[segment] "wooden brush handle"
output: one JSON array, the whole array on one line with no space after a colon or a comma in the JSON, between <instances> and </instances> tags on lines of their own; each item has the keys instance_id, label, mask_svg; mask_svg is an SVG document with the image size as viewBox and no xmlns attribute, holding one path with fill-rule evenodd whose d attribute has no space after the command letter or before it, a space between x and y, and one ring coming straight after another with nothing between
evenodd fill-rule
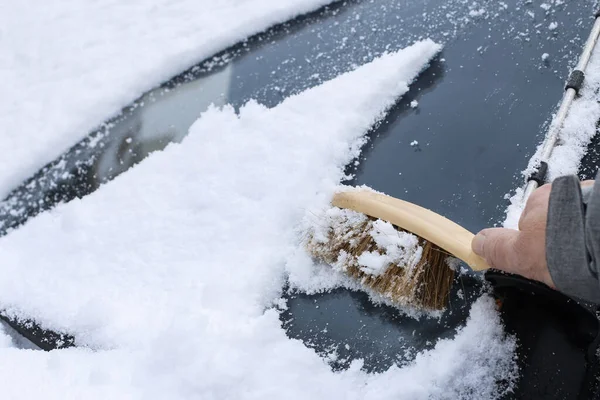
<instances>
[{"instance_id":1,"label":"wooden brush handle","mask_svg":"<svg viewBox=\"0 0 600 400\"><path fill-rule=\"evenodd\" d=\"M490 268L486 261L471 250L471 242L474 236L470 231L442 216L420 206L382 194L366 191L337 192L333 199L332 204L337 207L354 210L372 217L387 221L432 243L467 263L473 270L480 271Z\"/></svg>"}]
</instances>

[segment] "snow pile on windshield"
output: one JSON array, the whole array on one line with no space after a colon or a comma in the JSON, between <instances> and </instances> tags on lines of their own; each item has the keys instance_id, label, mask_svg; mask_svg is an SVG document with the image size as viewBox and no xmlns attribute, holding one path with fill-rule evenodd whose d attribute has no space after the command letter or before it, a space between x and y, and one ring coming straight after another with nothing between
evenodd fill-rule
<instances>
[{"instance_id":1,"label":"snow pile on windshield","mask_svg":"<svg viewBox=\"0 0 600 400\"><path fill-rule=\"evenodd\" d=\"M441 47L430 41L423 41L292 97L271 109L250 101L237 115L231 107L211 108L199 118L181 144L171 144L85 198L62 205L29 221L26 225L0 239L0 303L13 315L33 318L46 328L75 334L79 348L47 352L0 349L0 373L4 398L167 399L213 398L218 399L400 399L455 398L460 394L477 394L477 398L492 398L506 387L496 387L497 381L515 382L514 340L504 335L493 301L484 297L474 304L468 324L451 340L445 340L404 368L394 367L381 374L367 374L356 361L347 371L333 372L327 362L300 341L287 338L276 309L288 273L287 262L301 245L296 230L307 208L323 206L344 176L344 166L359 154L369 128L378 121ZM312 264L307 264L305 273L311 274Z\"/></svg>"},{"instance_id":2,"label":"snow pile on windshield","mask_svg":"<svg viewBox=\"0 0 600 400\"><path fill-rule=\"evenodd\" d=\"M583 158L586 153L589 144L597 131L597 122L600 118L600 104L598 100L598 93L600 89L600 47L597 46L586 71L584 86L579 96L573 103L560 134L560 143L554 149L549 162L548 181L552 181L558 177L568 175L577 175ZM520 187L511 198L511 204L508 208L504 226L516 229L524 206L522 199L522 190ZM538 164L541 150L541 144L529 162L527 169L522 174L527 176L536 169Z\"/></svg>"},{"instance_id":3,"label":"snow pile on windshield","mask_svg":"<svg viewBox=\"0 0 600 400\"><path fill-rule=\"evenodd\" d=\"M0 14L0 42L5 44L0 53L0 110L0 149L7 149L0 159L0 198L45 164L53 160L94 129L152 87L158 85L198 62L256 33L301 14L317 9L333 0L265 0L173 1L169 0L112 2L39 1L13 2L2 7Z\"/></svg>"}]
</instances>

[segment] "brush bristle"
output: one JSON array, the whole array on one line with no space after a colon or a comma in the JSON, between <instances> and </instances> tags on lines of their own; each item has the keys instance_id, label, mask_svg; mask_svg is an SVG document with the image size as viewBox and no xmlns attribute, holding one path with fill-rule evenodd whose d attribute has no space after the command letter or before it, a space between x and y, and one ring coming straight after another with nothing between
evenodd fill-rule
<instances>
[{"instance_id":1,"label":"brush bristle","mask_svg":"<svg viewBox=\"0 0 600 400\"><path fill-rule=\"evenodd\" d=\"M378 221L352 211L338 209L333 220L330 215L325 231L321 225L318 232L309 232L307 244L307 248L313 256L342 271L363 285L395 304L409 306L432 311L441 310L447 307L450 291L454 277L454 272L447 263L448 254L437 246L413 235L394 226L398 235L408 235L416 239L415 247L420 249L420 259L415 260L412 256L402 258L385 266L379 273L374 273L361 265L360 260L362 254L373 254L385 256L387 250L379 245L373 234L375 225Z\"/></svg>"}]
</instances>

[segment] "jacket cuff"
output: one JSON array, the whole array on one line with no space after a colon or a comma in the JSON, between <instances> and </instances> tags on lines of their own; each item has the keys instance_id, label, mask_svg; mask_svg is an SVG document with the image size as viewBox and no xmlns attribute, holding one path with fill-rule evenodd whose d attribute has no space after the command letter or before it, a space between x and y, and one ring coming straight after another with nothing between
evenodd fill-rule
<instances>
[{"instance_id":1,"label":"jacket cuff","mask_svg":"<svg viewBox=\"0 0 600 400\"><path fill-rule=\"evenodd\" d=\"M547 263L550 274L557 288L568 295L596 303L600 303L600 285L597 278L590 270L586 245L585 224L585 212L582 193L579 180L574 176L567 176L556 179L553 183L549 203L546 233L546 251Z\"/></svg>"}]
</instances>

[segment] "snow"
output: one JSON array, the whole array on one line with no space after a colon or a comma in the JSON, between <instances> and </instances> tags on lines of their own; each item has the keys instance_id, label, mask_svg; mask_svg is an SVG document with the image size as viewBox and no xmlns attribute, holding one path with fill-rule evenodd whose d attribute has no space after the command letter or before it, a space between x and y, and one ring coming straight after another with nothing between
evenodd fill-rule
<instances>
[{"instance_id":1,"label":"snow","mask_svg":"<svg viewBox=\"0 0 600 400\"><path fill-rule=\"evenodd\" d=\"M332 0L256 0L182 1L159 0L153 1L135 0L123 2L111 0L81 2L76 0L52 1L34 0L3 5L0 15L0 94L0 148L7 149L0 159L0 198L45 164L53 160L93 130L145 92L200 61L244 39L269 27L332 2Z\"/></svg>"},{"instance_id":2,"label":"snow","mask_svg":"<svg viewBox=\"0 0 600 400\"><path fill-rule=\"evenodd\" d=\"M13 315L33 318L47 328L75 334L79 348L45 352L0 347L0 374L5 398L165 399L223 398L350 399L398 399L455 398L464 393L476 393L478 398L497 398L497 380L515 383L514 339L504 334L493 300L484 296L473 305L467 325L404 368L395 366L380 374L366 374L357 360L347 371L335 372L311 349L285 335L276 308L287 276L292 285L305 277L334 280L334 271L314 264L302 249L296 228L308 208L325 207L344 174L344 166L358 156L369 128L378 121L441 47L427 39L399 52L383 56L369 64L287 99L271 110L252 101L240 109L238 116L231 107L211 108L202 114L181 144L171 144L90 195L59 206L30 220L26 225L0 239L0 303Z\"/></svg>"},{"instance_id":3,"label":"snow","mask_svg":"<svg viewBox=\"0 0 600 400\"><path fill-rule=\"evenodd\" d=\"M549 59L550 55L547 53L543 53L541 57L543 61L545 61Z\"/></svg>"},{"instance_id":4,"label":"snow","mask_svg":"<svg viewBox=\"0 0 600 400\"><path fill-rule=\"evenodd\" d=\"M474 17L480 17L486 13L486 10L482 8L480 9L476 9L470 10L469 15L469 16Z\"/></svg>"},{"instance_id":5,"label":"snow","mask_svg":"<svg viewBox=\"0 0 600 400\"><path fill-rule=\"evenodd\" d=\"M596 133L596 124L600 117L600 105L597 94L600 90L600 46L597 46L586 71L586 78L579 97L573 103L560 134L560 144L556 146L549 161L548 181L552 181L558 177L568 175L577 175L581 161L587 150L587 146ZM510 198L510 203L503 225L506 227L516 229L524 206L522 199L522 189L518 188ZM541 147L541 143L536 152L529 162L527 169L523 171L523 175L527 176L533 171L539 163Z\"/></svg>"},{"instance_id":6,"label":"snow","mask_svg":"<svg viewBox=\"0 0 600 400\"><path fill-rule=\"evenodd\" d=\"M410 104L411 108L417 108L418 106L418 101L416 100L412 100Z\"/></svg>"},{"instance_id":7,"label":"snow","mask_svg":"<svg viewBox=\"0 0 600 400\"><path fill-rule=\"evenodd\" d=\"M486 371L493 370L503 371L508 385L515 381L518 372L513 358L509 357L496 358L498 354L510 354L515 346L514 338L503 339L505 335L499 327L499 316L494 310L494 299L484 295L473 304L467 325L461 330L453 340L440 340L432 351L418 354L414 363L408 367L401 369L392 368L385 373L375 377L368 390L371 390L369 398L424 399L486 399L495 398L494 387L494 377L487 375ZM454 363L458 360L473 360L468 376L463 375L462 367ZM463 385L468 381L477 385L477 392L469 392ZM414 376L428 376L432 379L427 382L415 381ZM481 354L486 352L493 356L489 359L481 358ZM404 382L404 386L401 390L397 384L398 381ZM423 387L423 383L431 385ZM454 385L459 381L459 386Z\"/></svg>"},{"instance_id":8,"label":"snow","mask_svg":"<svg viewBox=\"0 0 600 400\"><path fill-rule=\"evenodd\" d=\"M417 146L418 146L419 142L417 140L413 140L412 142L411 140L410 146L414 147Z\"/></svg>"},{"instance_id":9,"label":"snow","mask_svg":"<svg viewBox=\"0 0 600 400\"><path fill-rule=\"evenodd\" d=\"M376 252L365 252L358 258L358 262L364 272L377 276L385 272L390 264L396 264L410 270L421 260L422 252L422 247L418 244L418 239L415 235L405 232L400 232L395 229L393 225L386 221L378 220L373 222L373 228L369 233L379 248L383 250L383 255Z\"/></svg>"},{"instance_id":10,"label":"snow","mask_svg":"<svg viewBox=\"0 0 600 400\"><path fill-rule=\"evenodd\" d=\"M558 27L558 23L556 22L551 22L548 27L549 30L552 31L556 30Z\"/></svg>"},{"instance_id":11,"label":"snow","mask_svg":"<svg viewBox=\"0 0 600 400\"><path fill-rule=\"evenodd\" d=\"M6 333L4 325L0 324L0 349L10 348L13 347L12 338Z\"/></svg>"}]
</instances>

